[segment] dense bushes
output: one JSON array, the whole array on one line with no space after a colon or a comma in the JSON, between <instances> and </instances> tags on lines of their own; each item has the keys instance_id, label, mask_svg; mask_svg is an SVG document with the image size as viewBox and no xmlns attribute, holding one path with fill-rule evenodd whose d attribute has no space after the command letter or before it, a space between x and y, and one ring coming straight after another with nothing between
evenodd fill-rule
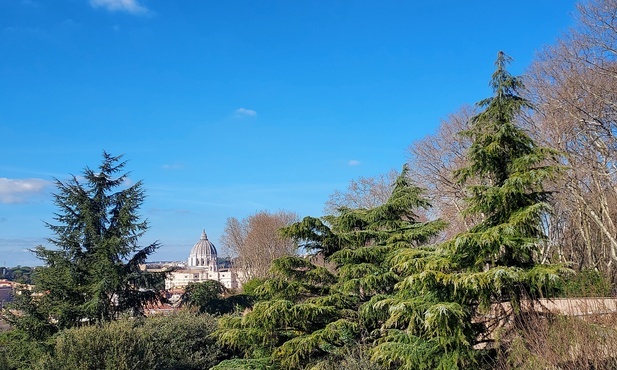
<instances>
[{"instance_id":1,"label":"dense bushes","mask_svg":"<svg viewBox=\"0 0 617 370\"><path fill-rule=\"evenodd\" d=\"M260 359L232 359L223 361L216 366L209 370L275 370L280 369L277 365L273 364L269 358L262 358Z\"/></svg>"},{"instance_id":2,"label":"dense bushes","mask_svg":"<svg viewBox=\"0 0 617 370\"><path fill-rule=\"evenodd\" d=\"M369 347L365 346L353 346L355 347L344 348L341 352L339 356L334 356L327 361L320 363L317 369L322 370L364 370L368 369L375 370L387 370L387 367L382 367L370 360ZM224 360L210 370L279 370L281 368L269 358L249 359L236 359Z\"/></svg>"},{"instance_id":3,"label":"dense bushes","mask_svg":"<svg viewBox=\"0 0 617 370\"><path fill-rule=\"evenodd\" d=\"M15 370L27 370L32 369L37 361L50 350L51 346L49 342L35 340L28 336L25 332L17 330L12 330L0 333L0 369Z\"/></svg>"},{"instance_id":4,"label":"dense bushes","mask_svg":"<svg viewBox=\"0 0 617 370\"><path fill-rule=\"evenodd\" d=\"M62 331L52 338L49 351L24 351L19 348L39 348L25 338L17 338L19 331L4 334L6 341L0 342L5 353L4 360L0 355L0 364L8 369L72 370L103 369L115 370L134 369L196 369L208 369L217 363L221 353L219 347L209 338L216 326L216 320L208 314L196 315L186 312L182 312L173 315L138 319L128 318L100 325L69 329Z\"/></svg>"},{"instance_id":5,"label":"dense bushes","mask_svg":"<svg viewBox=\"0 0 617 370\"><path fill-rule=\"evenodd\" d=\"M561 297L608 297L612 295L612 285L609 277L599 271L590 269L584 269L568 277L563 283L561 290Z\"/></svg>"}]
</instances>

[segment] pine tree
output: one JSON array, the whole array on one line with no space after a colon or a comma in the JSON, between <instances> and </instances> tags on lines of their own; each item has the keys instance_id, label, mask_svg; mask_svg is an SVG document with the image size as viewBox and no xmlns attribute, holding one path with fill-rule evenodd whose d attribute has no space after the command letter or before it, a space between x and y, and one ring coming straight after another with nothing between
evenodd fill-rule
<instances>
[{"instance_id":1,"label":"pine tree","mask_svg":"<svg viewBox=\"0 0 617 370\"><path fill-rule=\"evenodd\" d=\"M226 345L238 350L246 356L255 358L268 357L283 368L292 369L324 365L324 363L339 360L354 346L366 344L377 320L363 320L360 314L361 307L376 295L391 293L399 277L390 270L389 255L402 247L422 244L444 228L442 221L418 222L414 209L429 206L422 190L409 182L406 166L397 180L392 194L386 204L370 209L342 209L335 215L324 216L320 219L309 217L282 230L284 234L302 243L303 247L325 257L336 268L332 272L303 258L291 257L275 260L270 271L271 277L254 290L261 298L245 316L229 316L221 319L218 339Z\"/></svg>"},{"instance_id":2,"label":"pine tree","mask_svg":"<svg viewBox=\"0 0 617 370\"><path fill-rule=\"evenodd\" d=\"M119 174L125 165L120 156L113 156L103 151L103 160L97 171L86 167L83 173L83 180L75 176L65 182L56 179L58 191L54 196L58 210L55 215L56 224L46 223L55 236L47 240L56 248L39 246L34 249L35 255L44 262L45 266L35 270L34 283L40 296L25 295L17 307L30 314L25 317L12 317L15 325L30 332L35 327L39 334L89 323L104 322L116 319L123 313L142 315L144 304L159 299L158 290L165 278L165 273L150 273L140 270L140 265L160 246L155 242L142 248L137 243L148 227L147 222L140 219L138 211L143 202L145 194L141 180L129 186L127 173Z\"/></svg>"},{"instance_id":3,"label":"pine tree","mask_svg":"<svg viewBox=\"0 0 617 370\"><path fill-rule=\"evenodd\" d=\"M490 346L492 329L507 321L505 317L520 314L522 301L530 302L555 288L561 276L569 271L561 265L540 265L535 260L537 247L545 239L542 230L542 217L550 211L549 203L550 193L544 190L543 184L557 175L560 169L553 164L557 153L547 148L538 147L524 130L516 126L516 119L523 110L532 108L518 93L523 86L519 78L511 76L505 69L510 59L500 51L496 63L496 69L491 80L494 96L477 103L484 110L471 120L469 129L461 133L473 141L468 153L469 165L456 174L459 182L465 185L468 192L466 213L481 218L479 222L469 230L440 245L421 248L402 249L393 257L394 271L406 277L397 286L395 295L372 301L373 315L385 317L382 328L384 335L375 349L373 358L384 364L404 369L436 369L479 368L487 351L477 350L479 344ZM490 319L486 313L492 308L494 317Z\"/></svg>"}]
</instances>

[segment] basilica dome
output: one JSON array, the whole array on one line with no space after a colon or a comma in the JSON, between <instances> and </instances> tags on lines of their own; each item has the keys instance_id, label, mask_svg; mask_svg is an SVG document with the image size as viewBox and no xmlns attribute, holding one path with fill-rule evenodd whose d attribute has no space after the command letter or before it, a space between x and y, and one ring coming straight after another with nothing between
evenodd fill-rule
<instances>
[{"instance_id":1,"label":"basilica dome","mask_svg":"<svg viewBox=\"0 0 617 370\"><path fill-rule=\"evenodd\" d=\"M205 230L202 232L200 240L194 245L191 251L189 256L188 263L189 267L202 267L206 268L211 267L210 270L216 271L217 254L217 250L213 243L208 240Z\"/></svg>"}]
</instances>

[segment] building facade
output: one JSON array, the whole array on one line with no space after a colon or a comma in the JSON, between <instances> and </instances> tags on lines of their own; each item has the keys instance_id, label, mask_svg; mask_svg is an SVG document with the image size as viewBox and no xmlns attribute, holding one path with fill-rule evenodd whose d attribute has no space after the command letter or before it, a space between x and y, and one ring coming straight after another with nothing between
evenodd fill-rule
<instances>
[{"instance_id":1,"label":"building facade","mask_svg":"<svg viewBox=\"0 0 617 370\"><path fill-rule=\"evenodd\" d=\"M236 290L242 286L238 277L238 271L228 266L224 267L220 267L218 263L218 257L216 248L213 243L208 240L205 230L203 230L200 239L193 247L190 252L185 266L178 266L178 269L170 273L165 283L165 288L168 290L185 287L190 283L196 283L211 280L219 281L224 286L228 289Z\"/></svg>"},{"instance_id":2,"label":"building facade","mask_svg":"<svg viewBox=\"0 0 617 370\"><path fill-rule=\"evenodd\" d=\"M15 287L17 284L11 281L10 281L3 279L1 280L0 281L0 309L4 307L5 304L9 303L13 300L13 296L15 291Z\"/></svg>"}]
</instances>

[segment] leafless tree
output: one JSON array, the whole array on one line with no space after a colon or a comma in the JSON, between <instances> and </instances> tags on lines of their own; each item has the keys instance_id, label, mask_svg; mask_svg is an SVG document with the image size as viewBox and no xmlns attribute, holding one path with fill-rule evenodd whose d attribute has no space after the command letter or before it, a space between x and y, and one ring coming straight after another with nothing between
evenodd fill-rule
<instances>
[{"instance_id":1,"label":"leafless tree","mask_svg":"<svg viewBox=\"0 0 617 370\"><path fill-rule=\"evenodd\" d=\"M614 271L617 256L617 0L596 0L578 4L577 25L554 44L546 48L538 55L528 74L529 95L536 108L531 121L538 138L546 145L559 149L563 154L563 163L567 168L564 178L555 188L561 192L555 198L555 216L551 222L555 240L552 251L553 258L568 259L583 267L599 268L605 271Z\"/></svg>"},{"instance_id":2,"label":"leafless tree","mask_svg":"<svg viewBox=\"0 0 617 370\"><path fill-rule=\"evenodd\" d=\"M229 249L236 258L236 267L243 271L244 281L254 278L266 276L272 261L278 258L296 254L298 248L291 239L282 237L279 233L280 228L298 221L298 215L292 212L280 211L273 213L266 211L260 211L241 220L232 217L227 219L225 230L221 238L222 245Z\"/></svg>"},{"instance_id":3,"label":"leafless tree","mask_svg":"<svg viewBox=\"0 0 617 370\"><path fill-rule=\"evenodd\" d=\"M465 207L464 200L464 187L456 181L455 171L463 167L466 160L466 152L470 144L469 140L458 134L467 128L468 122L476 113L472 107L465 106L442 121L436 133L413 143L408 147L410 175L413 181L420 186L426 188L431 201L432 206L430 218L440 218L448 221L450 225L443 234L441 238L448 238L469 228L471 224L471 220L462 216L462 212Z\"/></svg>"},{"instance_id":4,"label":"leafless tree","mask_svg":"<svg viewBox=\"0 0 617 370\"><path fill-rule=\"evenodd\" d=\"M324 210L326 214L336 214L340 208L365 209L369 209L384 204L391 195L395 181L400 173L392 168L388 173L379 175L374 177L361 177L356 180L352 180L345 191L336 190L329 198L325 206Z\"/></svg>"}]
</instances>

